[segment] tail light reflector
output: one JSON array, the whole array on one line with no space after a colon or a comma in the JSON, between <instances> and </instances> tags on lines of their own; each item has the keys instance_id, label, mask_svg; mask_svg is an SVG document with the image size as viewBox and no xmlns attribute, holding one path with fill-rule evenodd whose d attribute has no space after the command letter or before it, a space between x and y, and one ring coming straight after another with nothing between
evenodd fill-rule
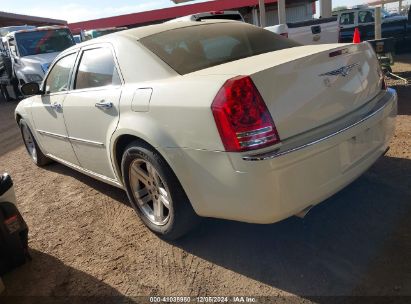
<instances>
[{"instance_id":1,"label":"tail light reflector","mask_svg":"<svg viewBox=\"0 0 411 304\"><path fill-rule=\"evenodd\" d=\"M249 76L238 76L227 81L216 95L211 107L218 130L226 151L235 152L254 150L281 142L274 123L265 103L253 82Z\"/></svg>"}]
</instances>

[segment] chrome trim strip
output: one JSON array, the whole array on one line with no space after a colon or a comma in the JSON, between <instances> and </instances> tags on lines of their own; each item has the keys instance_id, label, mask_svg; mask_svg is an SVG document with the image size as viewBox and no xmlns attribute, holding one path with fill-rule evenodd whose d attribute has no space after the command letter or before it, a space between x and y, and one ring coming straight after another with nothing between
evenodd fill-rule
<instances>
[{"instance_id":1,"label":"chrome trim strip","mask_svg":"<svg viewBox=\"0 0 411 304\"><path fill-rule=\"evenodd\" d=\"M57 138L61 139L65 139L69 138L67 136L54 133L41 130L35 130L39 133L43 135L44 135Z\"/></svg>"},{"instance_id":2,"label":"chrome trim strip","mask_svg":"<svg viewBox=\"0 0 411 304\"><path fill-rule=\"evenodd\" d=\"M124 189L123 185L121 183L116 180L94 172L87 169L85 169L79 166L59 158L51 154L47 154L47 158L48 157L73 169L89 176L97 179L101 181L117 187L123 189Z\"/></svg>"},{"instance_id":3,"label":"chrome trim strip","mask_svg":"<svg viewBox=\"0 0 411 304\"><path fill-rule=\"evenodd\" d=\"M67 138L71 141L73 141L86 144L98 146L104 147L105 146L104 143L103 143L92 141L82 139L73 137L69 137Z\"/></svg>"},{"instance_id":4,"label":"chrome trim strip","mask_svg":"<svg viewBox=\"0 0 411 304\"><path fill-rule=\"evenodd\" d=\"M245 138L243 137L248 137L262 134L270 132L273 130L271 126L267 126L269 127L266 127L251 131L237 133L236 135L238 139Z\"/></svg>"},{"instance_id":5,"label":"chrome trim strip","mask_svg":"<svg viewBox=\"0 0 411 304\"><path fill-rule=\"evenodd\" d=\"M239 142L241 147L246 147L248 148L261 145L264 144L268 143L267 142L276 138L275 135L271 135L269 136L265 136L267 137L260 138L253 140L245 141L241 141Z\"/></svg>"},{"instance_id":6,"label":"chrome trim strip","mask_svg":"<svg viewBox=\"0 0 411 304\"><path fill-rule=\"evenodd\" d=\"M71 141L92 145L104 147L106 145L103 143L98 142L94 141L91 141L73 137L62 135L55 133L49 132L42 130L35 130L40 134L61 139L68 139Z\"/></svg>"},{"instance_id":7,"label":"chrome trim strip","mask_svg":"<svg viewBox=\"0 0 411 304\"><path fill-rule=\"evenodd\" d=\"M385 109L389 103L388 104L388 100L391 100L395 96L388 90L392 94L384 98L388 99L386 103L378 109L352 124L344 128L330 134L326 136L305 144L283 151L279 151L279 149L257 155L247 156L242 157L243 160L248 161L259 161L272 159L301 150L329 139L357 126L362 123L376 115Z\"/></svg>"}]
</instances>

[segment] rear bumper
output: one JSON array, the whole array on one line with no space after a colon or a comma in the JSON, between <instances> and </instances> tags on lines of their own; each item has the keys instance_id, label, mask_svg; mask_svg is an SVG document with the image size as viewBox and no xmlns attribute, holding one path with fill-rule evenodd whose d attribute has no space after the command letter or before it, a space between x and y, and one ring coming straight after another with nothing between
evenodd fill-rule
<instances>
[{"instance_id":1,"label":"rear bumper","mask_svg":"<svg viewBox=\"0 0 411 304\"><path fill-rule=\"evenodd\" d=\"M340 190L365 172L388 148L389 141L394 132L395 118L397 111L397 96L395 90L388 90L374 99L371 107L363 109L350 118L356 121L346 124L349 119L343 120L345 127L338 126L336 131L335 124L329 128L330 132L324 135L324 130L314 131L286 141L283 145L271 151L250 155L235 153L201 151L185 149L167 149L166 154L172 167L184 188L196 212L201 216L222 218L255 223L273 223L298 213L307 207L316 205ZM320 131L324 136L317 137Z\"/></svg>"}]
</instances>

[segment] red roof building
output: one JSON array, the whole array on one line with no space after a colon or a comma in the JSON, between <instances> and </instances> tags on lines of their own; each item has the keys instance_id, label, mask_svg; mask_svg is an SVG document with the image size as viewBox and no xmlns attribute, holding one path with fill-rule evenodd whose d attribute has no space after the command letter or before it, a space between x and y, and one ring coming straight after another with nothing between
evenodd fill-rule
<instances>
[{"instance_id":1,"label":"red roof building","mask_svg":"<svg viewBox=\"0 0 411 304\"><path fill-rule=\"evenodd\" d=\"M179 17L202 12L229 10L238 10L243 16L246 22L254 24L258 24L258 0L216 0L206 2L183 5L149 11L135 13L92 20L73 23L68 25L73 33L78 33L82 30L86 30L111 27L120 27L125 26L130 28L152 24L159 23ZM315 0L288 0L286 5L287 15L287 22L300 21L312 18L312 15L315 14ZM267 26L277 24L277 0L265 0L267 15Z\"/></svg>"}]
</instances>

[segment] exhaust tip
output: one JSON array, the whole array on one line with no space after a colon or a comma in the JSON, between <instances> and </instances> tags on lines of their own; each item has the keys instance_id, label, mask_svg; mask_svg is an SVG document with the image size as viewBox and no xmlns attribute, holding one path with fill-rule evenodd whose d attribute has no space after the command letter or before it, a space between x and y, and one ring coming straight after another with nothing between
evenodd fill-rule
<instances>
[{"instance_id":1,"label":"exhaust tip","mask_svg":"<svg viewBox=\"0 0 411 304\"><path fill-rule=\"evenodd\" d=\"M312 205L311 205L307 207L298 213L294 215L297 217L302 218L303 218L307 215L314 206Z\"/></svg>"}]
</instances>

